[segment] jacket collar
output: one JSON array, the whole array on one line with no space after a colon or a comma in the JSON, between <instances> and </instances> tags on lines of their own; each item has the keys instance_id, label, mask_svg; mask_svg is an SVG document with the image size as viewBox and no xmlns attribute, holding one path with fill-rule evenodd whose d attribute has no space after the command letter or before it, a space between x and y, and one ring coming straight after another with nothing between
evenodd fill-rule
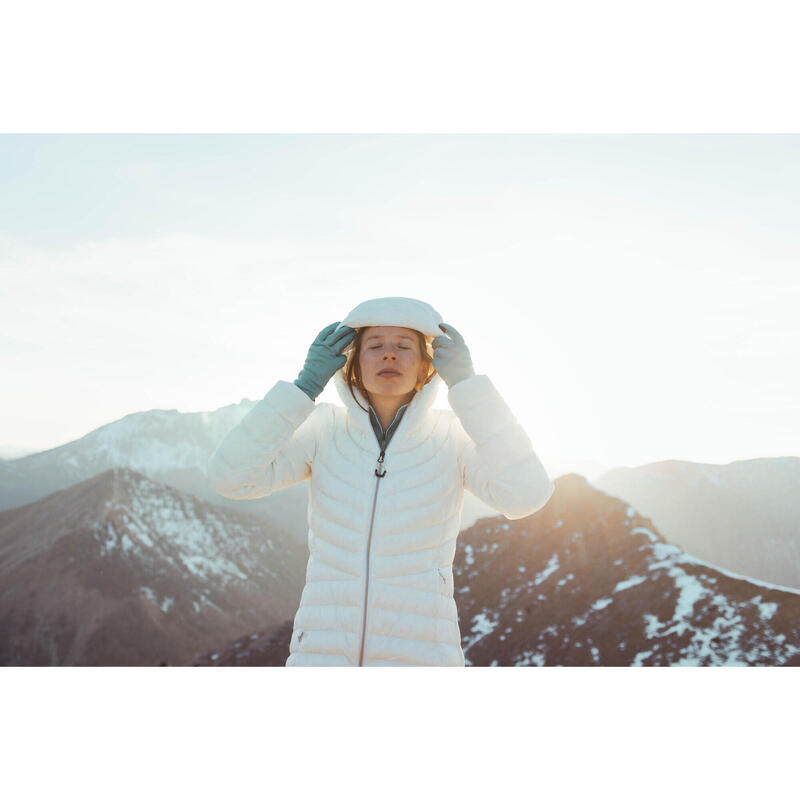
<instances>
[{"instance_id":1,"label":"jacket collar","mask_svg":"<svg viewBox=\"0 0 800 800\"><path fill-rule=\"evenodd\" d=\"M435 373L433 377L420 391L416 392L407 406L393 438L399 444L404 441L414 439L421 433L426 434L430 423L428 412L436 399L442 380L439 374ZM334 384L347 412L348 429L362 436L369 436L374 442L375 436L369 418L368 412L359 407L351 394L344 377L343 367L334 374ZM369 403L357 387L352 388L363 407L369 409Z\"/></svg>"}]
</instances>

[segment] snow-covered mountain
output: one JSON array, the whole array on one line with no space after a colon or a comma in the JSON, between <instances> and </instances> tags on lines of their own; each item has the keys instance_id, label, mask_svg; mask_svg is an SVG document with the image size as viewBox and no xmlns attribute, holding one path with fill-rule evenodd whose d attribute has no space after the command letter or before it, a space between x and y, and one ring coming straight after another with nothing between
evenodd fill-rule
<instances>
[{"instance_id":1,"label":"snow-covered mountain","mask_svg":"<svg viewBox=\"0 0 800 800\"><path fill-rule=\"evenodd\" d=\"M597 490L578 475L557 478L555 495L538 515L512 522L487 521L461 533L455 576L465 655L474 665L777 665L800 662L800 593L728 573L689 555L664 539L650 520L623 501Z\"/></svg>"},{"instance_id":2,"label":"snow-covered mountain","mask_svg":"<svg viewBox=\"0 0 800 800\"><path fill-rule=\"evenodd\" d=\"M270 628L295 614L304 582L307 550L288 535L255 518L206 503L128 469L113 469L27 505L0 512L0 663L7 665L132 665L186 662L194 654L258 628Z\"/></svg>"},{"instance_id":3,"label":"snow-covered mountain","mask_svg":"<svg viewBox=\"0 0 800 800\"><path fill-rule=\"evenodd\" d=\"M653 520L665 537L691 554L724 568L769 582L800 589L800 457L754 459L718 465L678 461L659 462L638 467L614 469L591 483L614 496L623 498Z\"/></svg>"},{"instance_id":4,"label":"snow-covered mountain","mask_svg":"<svg viewBox=\"0 0 800 800\"><path fill-rule=\"evenodd\" d=\"M182 474L203 468L206 460L222 438L255 404L243 399L239 404L227 406L212 412L182 413L175 410L156 410L134 413L92 431L79 439L57 447L0 463L0 509L23 505L100 474L109 469L124 467L154 477L171 474Z\"/></svg>"},{"instance_id":5,"label":"snow-covered mountain","mask_svg":"<svg viewBox=\"0 0 800 800\"><path fill-rule=\"evenodd\" d=\"M529 517L513 521L497 517L482 520L459 534L454 570L457 603L465 658L473 666L628 665L800 665L800 592L748 579L713 567L665 541L652 523L627 503L594 488L580 475L568 475L555 479L555 493L543 510ZM282 626L249 634L193 659L194 664L283 665L287 656L292 624L286 620Z\"/></svg>"}]
</instances>

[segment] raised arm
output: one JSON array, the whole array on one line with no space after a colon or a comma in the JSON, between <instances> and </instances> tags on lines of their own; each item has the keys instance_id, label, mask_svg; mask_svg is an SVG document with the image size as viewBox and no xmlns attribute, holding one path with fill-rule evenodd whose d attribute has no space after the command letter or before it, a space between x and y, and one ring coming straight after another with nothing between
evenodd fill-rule
<instances>
[{"instance_id":1,"label":"raised arm","mask_svg":"<svg viewBox=\"0 0 800 800\"><path fill-rule=\"evenodd\" d=\"M465 488L484 502L510 519L518 519L534 513L544 506L554 492L554 485L534 451L530 439L488 377L475 374L468 349L461 334L450 325L441 325L448 335L434 338L434 365L448 386L448 400L456 416L454 427L458 443L459 463Z\"/></svg>"},{"instance_id":2,"label":"raised arm","mask_svg":"<svg viewBox=\"0 0 800 800\"><path fill-rule=\"evenodd\" d=\"M314 401L293 383L278 381L259 403L226 435L208 461L206 475L217 494L233 499L253 499L266 496L280 489L310 478L316 447L321 413L326 410L324 406L316 407Z\"/></svg>"},{"instance_id":3,"label":"raised arm","mask_svg":"<svg viewBox=\"0 0 800 800\"><path fill-rule=\"evenodd\" d=\"M206 474L215 492L231 499L255 499L310 478L321 428L331 420L332 407L327 404L315 406L315 400L331 377L347 360L341 353L356 333L350 328L334 329L338 323L332 323L320 332L311 347L303 369L293 383L278 381L259 403L225 437L207 463Z\"/></svg>"},{"instance_id":4,"label":"raised arm","mask_svg":"<svg viewBox=\"0 0 800 800\"><path fill-rule=\"evenodd\" d=\"M486 375L475 375L458 383L449 390L448 399L457 418L454 422L459 440L459 459L463 482L466 489L509 519L518 519L534 513L542 508L553 494L554 485L533 449L530 439L492 383Z\"/></svg>"}]
</instances>

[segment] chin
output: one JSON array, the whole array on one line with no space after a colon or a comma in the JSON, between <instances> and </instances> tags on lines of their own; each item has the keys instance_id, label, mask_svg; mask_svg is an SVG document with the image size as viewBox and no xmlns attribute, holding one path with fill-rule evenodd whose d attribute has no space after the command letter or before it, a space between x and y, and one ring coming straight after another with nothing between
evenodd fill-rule
<instances>
[{"instance_id":1,"label":"chin","mask_svg":"<svg viewBox=\"0 0 800 800\"><path fill-rule=\"evenodd\" d=\"M415 391L415 387L413 384L409 386L376 386L372 385L366 387L368 392L374 396L384 396L395 397L407 395Z\"/></svg>"}]
</instances>

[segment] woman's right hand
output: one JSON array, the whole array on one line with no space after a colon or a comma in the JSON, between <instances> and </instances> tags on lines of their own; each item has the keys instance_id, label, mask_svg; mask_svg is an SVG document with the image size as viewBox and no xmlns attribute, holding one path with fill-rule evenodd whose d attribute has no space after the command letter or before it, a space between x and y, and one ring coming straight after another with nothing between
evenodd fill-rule
<instances>
[{"instance_id":1,"label":"woman's right hand","mask_svg":"<svg viewBox=\"0 0 800 800\"><path fill-rule=\"evenodd\" d=\"M327 326L319 333L309 349L305 364L294 383L301 389L313 400L320 394L330 379L346 362L346 356L341 354L345 347L352 342L356 332L353 328L343 326L337 330L338 321Z\"/></svg>"}]
</instances>

